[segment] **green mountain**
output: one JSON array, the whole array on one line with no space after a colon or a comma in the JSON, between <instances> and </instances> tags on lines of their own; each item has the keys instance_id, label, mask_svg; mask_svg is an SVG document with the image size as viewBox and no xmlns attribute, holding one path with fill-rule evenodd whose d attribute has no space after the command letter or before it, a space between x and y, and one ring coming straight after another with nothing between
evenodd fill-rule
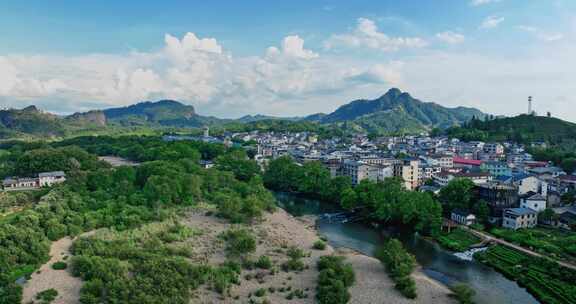
<instances>
[{"instance_id":1,"label":"green mountain","mask_svg":"<svg viewBox=\"0 0 576 304\"><path fill-rule=\"evenodd\" d=\"M55 115L39 111L35 106L30 106L20 110L15 109L5 110L0 110L0 138L7 138L20 137L32 134L45 137L60 136L64 134L66 128L61 118Z\"/></svg>"},{"instance_id":2,"label":"green mountain","mask_svg":"<svg viewBox=\"0 0 576 304\"><path fill-rule=\"evenodd\" d=\"M376 99L372 100L356 100L340 107L334 112L324 116L320 116L318 121L321 123L333 123L352 122L369 132L414 132L428 130L435 128L447 128L452 126L459 125L475 117L483 118L486 115L477 109L463 107L449 108L430 102L423 102L412 97L409 93L403 92L396 88L392 88L387 93Z\"/></svg>"},{"instance_id":3,"label":"green mountain","mask_svg":"<svg viewBox=\"0 0 576 304\"><path fill-rule=\"evenodd\" d=\"M194 107L190 105L185 105L177 101L171 100L160 100L162 101L152 102L148 101L120 108L114 108L103 110L104 115L110 123L122 126L146 126L157 127L161 126L180 127L198 127L220 123L226 121L213 117L209 117L198 115L195 111Z\"/></svg>"},{"instance_id":4,"label":"green mountain","mask_svg":"<svg viewBox=\"0 0 576 304\"><path fill-rule=\"evenodd\" d=\"M520 143L530 143L540 141L544 141L551 145L565 146L576 145L576 124L552 117L529 115L524 114L515 117L499 118L484 121L477 119L471 121L465 124L461 127L455 127L447 130L448 135L465 140L498 141L512 141Z\"/></svg>"}]
</instances>

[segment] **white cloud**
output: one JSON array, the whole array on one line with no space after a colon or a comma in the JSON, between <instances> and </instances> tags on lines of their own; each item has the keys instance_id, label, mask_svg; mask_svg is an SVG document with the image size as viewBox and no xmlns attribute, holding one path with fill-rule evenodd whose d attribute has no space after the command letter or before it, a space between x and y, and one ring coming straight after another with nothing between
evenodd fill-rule
<instances>
[{"instance_id":1,"label":"white cloud","mask_svg":"<svg viewBox=\"0 0 576 304\"><path fill-rule=\"evenodd\" d=\"M500 2L502 0L473 0L469 3L473 6L479 6L492 3Z\"/></svg>"},{"instance_id":2,"label":"white cloud","mask_svg":"<svg viewBox=\"0 0 576 304\"><path fill-rule=\"evenodd\" d=\"M519 25L521 26L517 26L517 29L529 33L533 35L538 39L540 40L549 42L561 40L565 37L562 33L552 33L546 32L540 29L535 27L529 26Z\"/></svg>"},{"instance_id":3,"label":"white cloud","mask_svg":"<svg viewBox=\"0 0 576 304\"><path fill-rule=\"evenodd\" d=\"M451 31L444 31L446 32L437 33L436 36L438 39L446 43L451 44L459 44L464 42L466 37L462 34Z\"/></svg>"},{"instance_id":4,"label":"white cloud","mask_svg":"<svg viewBox=\"0 0 576 304\"><path fill-rule=\"evenodd\" d=\"M347 96L366 86L390 82L399 77L395 64L376 66L368 63L356 64L332 58L322 58L316 53L304 47L304 40L297 36L286 36L277 47L269 47L264 56L234 57L214 38L198 38L194 33L187 33L182 39L166 34L164 47L154 52L134 52L118 55L106 55L96 54L71 57L51 56L0 56L0 105L19 107L34 103L44 109L62 112L82 111L97 108L126 105L145 100L174 99L197 106L199 112L216 115L233 116L261 111L274 114L283 114L288 109L294 111L293 105L298 103L300 112L308 112L311 106L303 107L301 103L315 104L326 103L322 95L347 92L341 96ZM359 76L352 82L351 76Z\"/></svg>"},{"instance_id":5,"label":"white cloud","mask_svg":"<svg viewBox=\"0 0 576 304\"><path fill-rule=\"evenodd\" d=\"M397 51L404 48L420 48L424 47L428 44L425 40L418 37L391 37L384 33L379 31L374 21L364 18L359 18L355 29L349 33L332 35L324 44L327 49L337 48L337 47L360 48L364 48L373 49L385 52L390 52Z\"/></svg>"},{"instance_id":6,"label":"white cloud","mask_svg":"<svg viewBox=\"0 0 576 304\"><path fill-rule=\"evenodd\" d=\"M304 40L296 35L292 36L288 36L283 39L282 46L281 50L275 47L268 48L267 53L268 56L276 56L280 54L290 57L306 59L311 59L320 56L312 51L304 49Z\"/></svg>"},{"instance_id":7,"label":"white cloud","mask_svg":"<svg viewBox=\"0 0 576 304\"><path fill-rule=\"evenodd\" d=\"M497 27L501 24L500 23L504 21L504 17L490 16L489 16L484 19L479 28L482 29L492 29Z\"/></svg>"}]
</instances>

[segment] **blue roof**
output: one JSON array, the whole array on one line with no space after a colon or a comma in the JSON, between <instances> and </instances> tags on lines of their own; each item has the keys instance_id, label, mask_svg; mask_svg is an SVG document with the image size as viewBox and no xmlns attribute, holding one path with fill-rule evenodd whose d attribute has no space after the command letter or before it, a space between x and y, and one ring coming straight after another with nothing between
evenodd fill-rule
<instances>
[{"instance_id":1,"label":"blue roof","mask_svg":"<svg viewBox=\"0 0 576 304\"><path fill-rule=\"evenodd\" d=\"M534 210L527 208L508 208L504 210L508 212L512 212L518 215L536 214L537 212Z\"/></svg>"}]
</instances>

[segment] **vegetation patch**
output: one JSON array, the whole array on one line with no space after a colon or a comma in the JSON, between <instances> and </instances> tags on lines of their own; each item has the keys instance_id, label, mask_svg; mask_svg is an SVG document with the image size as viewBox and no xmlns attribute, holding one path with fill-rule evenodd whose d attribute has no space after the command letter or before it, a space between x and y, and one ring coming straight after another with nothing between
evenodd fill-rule
<instances>
[{"instance_id":1,"label":"vegetation patch","mask_svg":"<svg viewBox=\"0 0 576 304\"><path fill-rule=\"evenodd\" d=\"M576 303L576 287L574 283L576 280L576 271L561 266L557 263L548 259L529 256L510 248L499 245L497 245L475 255L476 259L496 269L510 279L517 281L520 285L525 287L528 291L543 303L552 304L561 304Z\"/></svg>"},{"instance_id":2,"label":"vegetation patch","mask_svg":"<svg viewBox=\"0 0 576 304\"><path fill-rule=\"evenodd\" d=\"M318 260L317 267L319 271L316 300L321 304L344 304L349 302L351 296L348 290L355 282L355 274L351 265L344 262L346 258L339 256L323 256Z\"/></svg>"},{"instance_id":3,"label":"vegetation patch","mask_svg":"<svg viewBox=\"0 0 576 304\"><path fill-rule=\"evenodd\" d=\"M52 264L52 269L57 270L62 270L66 269L68 265L67 264L67 263L59 261L60 262L56 262Z\"/></svg>"},{"instance_id":4,"label":"vegetation patch","mask_svg":"<svg viewBox=\"0 0 576 304\"><path fill-rule=\"evenodd\" d=\"M396 283L395 288L401 292L406 297L410 299L414 299L417 297L415 281L410 277L416 266L416 261L414 256L407 252L400 241L396 239L392 239L388 241L381 247L377 249L375 256L381 261L392 280Z\"/></svg>"},{"instance_id":5,"label":"vegetation patch","mask_svg":"<svg viewBox=\"0 0 576 304\"><path fill-rule=\"evenodd\" d=\"M444 233L440 235L436 238L440 245L450 250L458 252L466 251L472 245L480 243L481 240L477 237L469 232L463 229L457 229L448 233Z\"/></svg>"}]
</instances>

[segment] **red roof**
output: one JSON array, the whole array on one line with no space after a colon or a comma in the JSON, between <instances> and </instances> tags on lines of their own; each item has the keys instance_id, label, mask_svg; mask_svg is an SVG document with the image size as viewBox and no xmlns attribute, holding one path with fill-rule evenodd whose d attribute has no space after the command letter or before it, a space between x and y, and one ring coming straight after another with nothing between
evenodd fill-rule
<instances>
[{"instance_id":1,"label":"red roof","mask_svg":"<svg viewBox=\"0 0 576 304\"><path fill-rule=\"evenodd\" d=\"M469 165L476 166L480 166L483 162L480 160L474 160L466 159L458 157L454 157L453 162L456 164Z\"/></svg>"}]
</instances>

